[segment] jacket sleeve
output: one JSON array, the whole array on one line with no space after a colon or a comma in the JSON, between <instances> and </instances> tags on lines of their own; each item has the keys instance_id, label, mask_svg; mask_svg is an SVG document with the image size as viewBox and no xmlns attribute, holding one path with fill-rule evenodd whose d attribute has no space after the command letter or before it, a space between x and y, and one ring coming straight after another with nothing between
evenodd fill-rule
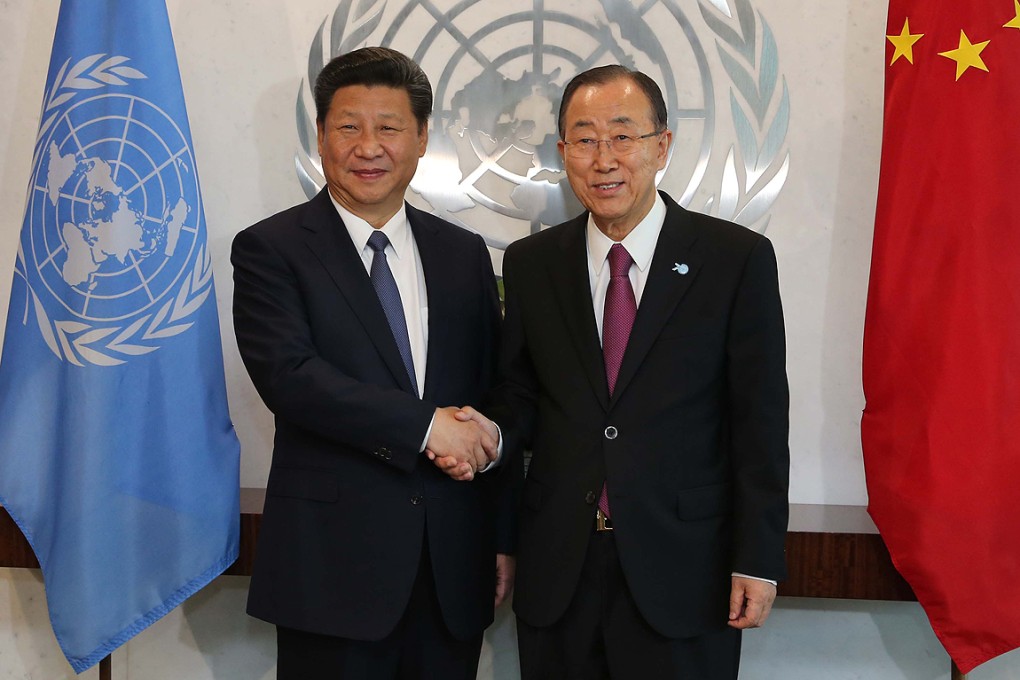
<instances>
[{"instance_id":1,"label":"jacket sleeve","mask_svg":"<svg viewBox=\"0 0 1020 680\"><path fill-rule=\"evenodd\" d=\"M515 247L510 245L503 260L504 314L499 360L495 386L486 399L487 415L498 423L504 434L505 450L510 457L521 458L524 449L530 446L535 417L538 385L528 350L516 283L513 272L517 257ZM523 479L523 464L519 464L520 473Z\"/></svg>"},{"instance_id":2,"label":"jacket sleeve","mask_svg":"<svg viewBox=\"0 0 1020 680\"><path fill-rule=\"evenodd\" d=\"M734 520L733 571L776 580L786 578L784 550L788 519L789 457L789 392L786 370L784 321L779 292L776 258L771 243L763 237L749 253L733 307L727 341L728 433L734 484Z\"/></svg>"}]
</instances>

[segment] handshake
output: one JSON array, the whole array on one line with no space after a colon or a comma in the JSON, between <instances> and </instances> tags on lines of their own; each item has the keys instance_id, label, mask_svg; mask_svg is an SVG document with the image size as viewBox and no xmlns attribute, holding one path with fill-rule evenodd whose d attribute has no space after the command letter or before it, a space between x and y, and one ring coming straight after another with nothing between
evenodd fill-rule
<instances>
[{"instance_id":1,"label":"handshake","mask_svg":"<svg viewBox=\"0 0 1020 680\"><path fill-rule=\"evenodd\" d=\"M425 450L427 456L441 470L454 479L460 481L471 481L475 474L497 458L499 439L499 432L494 422L490 420L468 405L462 408L453 407L437 408Z\"/></svg>"}]
</instances>

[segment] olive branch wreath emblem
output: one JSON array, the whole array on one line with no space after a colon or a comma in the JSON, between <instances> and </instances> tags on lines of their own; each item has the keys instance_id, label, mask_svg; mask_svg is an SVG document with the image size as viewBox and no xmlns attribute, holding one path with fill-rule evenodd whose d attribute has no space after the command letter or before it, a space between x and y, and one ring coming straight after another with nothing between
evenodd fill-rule
<instances>
[{"instance_id":1,"label":"olive branch wreath emblem","mask_svg":"<svg viewBox=\"0 0 1020 680\"><path fill-rule=\"evenodd\" d=\"M717 48L721 62L731 81L730 107L737 138L736 148L742 160L743 177L738 171L735 149L731 144L725 161L718 204L712 196L706 207L718 216L750 227L763 218L762 233L768 228L767 214L788 177L790 156L788 151L781 156L788 129L790 111L789 94L784 77L779 90L778 50L774 36L767 22L762 18L760 48L757 39L757 21L749 0L732 0L737 15L738 31L715 11L702 2L698 5L706 23L717 37Z\"/></svg>"},{"instance_id":2,"label":"olive branch wreath emblem","mask_svg":"<svg viewBox=\"0 0 1020 680\"><path fill-rule=\"evenodd\" d=\"M297 96L296 115L301 152L295 154L295 166L299 181L306 195L310 198L316 194L324 183L321 166L317 159L317 131L314 112L310 112L305 100L305 94L310 91L319 72L333 56L348 52L360 46L379 27L386 4L386 0L360 0L355 8L353 0L341 0L334 11L332 20L327 28L328 16L324 19L316 33L309 51L307 78L302 80Z\"/></svg>"},{"instance_id":3,"label":"olive branch wreath emblem","mask_svg":"<svg viewBox=\"0 0 1020 680\"><path fill-rule=\"evenodd\" d=\"M28 297L43 340L55 356L79 367L87 365L112 366L127 363L122 357L140 356L160 349L159 341L183 333L194 324L186 320L201 307L212 289L212 261L206 246L200 245L192 271L186 276L176 295L167 301L154 313L143 315L127 325L98 326L72 319L51 319L28 277L27 259L22 244L19 240L15 273L25 281L27 294L23 324L27 325L29 312ZM41 158L41 143L55 123L79 94L112 86L126 86L130 80L147 78L143 73L127 65L129 57L94 54L71 64L70 58L61 66L50 90L44 95L43 118L37 138L33 178L37 172Z\"/></svg>"}]
</instances>

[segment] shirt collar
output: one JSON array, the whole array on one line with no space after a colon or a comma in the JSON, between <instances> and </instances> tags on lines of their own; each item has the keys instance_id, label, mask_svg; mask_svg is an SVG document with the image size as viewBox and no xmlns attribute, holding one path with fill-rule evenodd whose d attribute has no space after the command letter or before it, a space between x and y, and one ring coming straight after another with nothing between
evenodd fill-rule
<instances>
[{"instance_id":1,"label":"shirt collar","mask_svg":"<svg viewBox=\"0 0 1020 680\"><path fill-rule=\"evenodd\" d=\"M411 246L411 234L408 224L406 210L406 205L402 204L400 208L380 229L386 235L395 256L399 260L408 253ZM333 198L330 193L330 199L341 218L349 233L351 238L359 252L363 252L367 246L368 239L377 229L373 227L366 221L348 210Z\"/></svg>"},{"instance_id":2,"label":"shirt collar","mask_svg":"<svg viewBox=\"0 0 1020 680\"><path fill-rule=\"evenodd\" d=\"M666 207L662 198L656 192L655 201L649 212L621 242L641 272L645 272L651 264L657 242L666 214ZM589 213L586 232L588 250L591 267L597 275L605 264L611 247L615 242L601 232L595 224L593 216Z\"/></svg>"}]
</instances>

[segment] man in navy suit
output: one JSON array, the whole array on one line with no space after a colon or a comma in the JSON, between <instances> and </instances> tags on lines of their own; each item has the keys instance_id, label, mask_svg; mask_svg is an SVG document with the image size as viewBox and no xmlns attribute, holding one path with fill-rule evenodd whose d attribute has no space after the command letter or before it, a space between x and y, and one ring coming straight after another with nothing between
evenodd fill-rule
<instances>
[{"instance_id":1,"label":"man in navy suit","mask_svg":"<svg viewBox=\"0 0 1020 680\"><path fill-rule=\"evenodd\" d=\"M774 251L768 239L741 226L685 210L655 188L656 173L665 167L672 137L661 92L649 77L618 65L584 71L566 86L559 114L560 149L570 185L588 212L575 219L511 244L503 261L506 307L500 388L485 413L500 425L510 455L524 443L533 453L523 492L515 599L522 672L525 680L657 680L732 680L737 677L741 630L764 623L783 575L788 504L788 389L785 368L785 336ZM491 428L489 421L468 408L463 415Z\"/></svg>"},{"instance_id":2,"label":"man in navy suit","mask_svg":"<svg viewBox=\"0 0 1020 680\"><path fill-rule=\"evenodd\" d=\"M405 204L404 193L426 148L433 90L417 63L386 48L366 48L332 59L315 81L318 145L327 187L314 198L246 229L233 240L234 322L239 349L255 387L276 418L276 437L247 612L278 626L278 678L433 678L474 680L483 630L493 621L493 610L513 586L510 523L497 527L497 505L505 465L487 469L497 454L497 441L475 423L456 420L456 407L478 403L494 375L500 315L490 257L482 238ZM453 462L445 472L430 460L434 455Z\"/></svg>"}]
</instances>

